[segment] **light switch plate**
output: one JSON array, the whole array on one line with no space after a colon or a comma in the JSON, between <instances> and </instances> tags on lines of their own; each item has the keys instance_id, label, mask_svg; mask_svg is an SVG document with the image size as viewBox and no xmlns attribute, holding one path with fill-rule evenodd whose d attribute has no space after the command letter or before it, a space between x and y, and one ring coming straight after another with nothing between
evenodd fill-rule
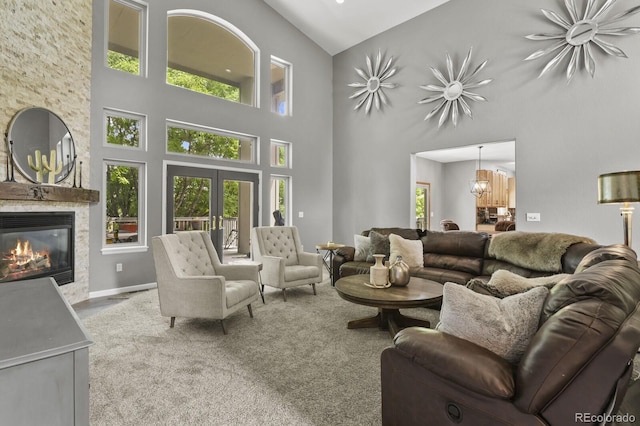
<instances>
[{"instance_id":1,"label":"light switch plate","mask_svg":"<svg viewBox=\"0 0 640 426\"><path fill-rule=\"evenodd\" d=\"M531 222L538 222L541 220L540 213L526 213L526 221Z\"/></svg>"}]
</instances>

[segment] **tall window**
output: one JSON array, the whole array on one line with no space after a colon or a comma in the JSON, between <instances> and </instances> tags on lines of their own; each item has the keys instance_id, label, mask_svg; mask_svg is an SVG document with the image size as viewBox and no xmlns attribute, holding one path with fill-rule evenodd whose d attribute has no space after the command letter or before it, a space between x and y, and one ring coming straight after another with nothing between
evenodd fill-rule
<instances>
[{"instance_id":1,"label":"tall window","mask_svg":"<svg viewBox=\"0 0 640 426\"><path fill-rule=\"evenodd\" d=\"M258 107L259 51L256 45L236 27L220 18L203 12L192 10L175 10L168 13L168 42L167 83L224 99Z\"/></svg>"},{"instance_id":2,"label":"tall window","mask_svg":"<svg viewBox=\"0 0 640 426\"><path fill-rule=\"evenodd\" d=\"M105 236L103 247L111 249L130 248L146 244L144 236L144 219L145 215L144 208L144 187L145 171L144 164L124 161L105 161L103 166L104 174L105 216Z\"/></svg>"},{"instance_id":3,"label":"tall window","mask_svg":"<svg viewBox=\"0 0 640 426\"><path fill-rule=\"evenodd\" d=\"M138 75L146 75L145 51L146 41L147 4L142 2L130 0L109 0L108 41L106 62L108 67Z\"/></svg>"},{"instance_id":4,"label":"tall window","mask_svg":"<svg viewBox=\"0 0 640 426\"><path fill-rule=\"evenodd\" d=\"M123 112L112 110L105 110L105 128L106 142L107 146L116 146L132 148L144 148L146 121L144 116L136 114Z\"/></svg>"},{"instance_id":5,"label":"tall window","mask_svg":"<svg viewBox=\"0 0 640 426\"><path fill-rule=\"evenodd\" d=\"M415 203L416 225L417 229L426 230L430 229L430 183L424 182L417 182L416 186Z\"/></svg>"},{"instance_id":6,"label":"tall window","mask_svg":"<svg viewBox=\"0 0 640 426\"><path fill-rule=\"evenodd\" d=\"M287 62L275 57L271 57L271 111L281 115L292 115L292 87L291 83L292 65Z\"/></svg>"},{"instance_id":7,"label":"tall window","mask_svg":"<svg viewBox=\"0 0 640 426\"><path fill-rule=\"evenodd\" d=\"M280 176L272 175L270 182L270 207L272 213L279 210L285 220L285 224L292 224L290 216L291 212L290 205L290 177L286 176Z\"/></svg>"},{"instance_id":8,"label":"tall window","mask_svg":"<svg viewBox=\"0 0 640 426\"><path fill-rule=\"evenodd\" d=\"M290 153L290 148L291 144L286 142L271 140L271 166L274 167L291 168Z\"/></svg>"},{"instance_id":9,"label":"tall window","mask_svg":"<svg viewBox=\"0 0 640 426\"><path fill-rule=\"evenodd\" d=\"M250 162L255 162L254 149L257 138L252 136L230 132L226 132L214 129L181 123L169 122L167 126L167 151L170 153L176 153L195 156L200 156L221 159Z\"/></svg>"}]
</instances>

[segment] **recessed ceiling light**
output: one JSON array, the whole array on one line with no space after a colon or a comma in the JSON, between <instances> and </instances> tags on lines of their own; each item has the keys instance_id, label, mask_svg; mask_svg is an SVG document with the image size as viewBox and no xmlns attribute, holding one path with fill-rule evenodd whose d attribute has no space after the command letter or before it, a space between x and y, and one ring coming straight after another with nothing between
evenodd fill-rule
<instances>
[{"instance_id":1,"label":"recessed ceiling light","mask_svg":"<svg viewBox=\"0 0 640 426\"><path fill-rule=\"evenodd\" d=\"M344 2L344 0L337 0L335 1L339 4L343 4Z\"/></svg>"},{"instance_id":2,"label":"recessed ceiling light","mask_svg":"<svg viewBox=\"0 0 640 426\"><path fill-rule=\"evenodd\" d=\"M227 69L229 68L225 69L225 70L227 73L231 73L231 69Z\"/></svg>"}]
</instances>

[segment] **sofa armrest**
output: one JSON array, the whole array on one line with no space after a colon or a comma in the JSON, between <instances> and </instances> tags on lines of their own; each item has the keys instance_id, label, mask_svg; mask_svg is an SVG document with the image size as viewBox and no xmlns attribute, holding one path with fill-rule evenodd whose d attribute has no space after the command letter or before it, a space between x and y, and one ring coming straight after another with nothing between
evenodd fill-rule
<instances>
[{"instance_id":1,"label":"sofa armrest","mask_svg":"<svg viewBox=\"0 0 640 426\"><path fill-rule=\"evenodd\" d=\"M345 262L352 261L354 260L355 252L355 247L349 246L344 246L342 247L341 247L335 251L334 258L339 257L343 259L343 263Z\"/></svg>"},{"instance_id":2,"label":"sofa armrest","mask_svg":"<svg viewBox=\"0 0 640 426\"><path fill-rule=\"evenodd\" d=\"M333 272L332 281L332 285L334 285L340 277L340 268L343 263L349 262L354 260L355 251L355 247L349 246L345 246L336 250L333 257L331 268Z\"/></svg>"},{"instance_id":3,"label":"sofa armrest","mask_svg":"<svg viewBox=\"0 0 640 426\"><path fill-rule=\"evenodd\" d=\"M507 361L490 351L473 343L449 334L427 328L411 327L401 331L395 336L394 341L397 350L401 351L414 362L437 376L488 397L503 399L511 399L515 393L514 367Z\"/></svg>"}]
</instances>

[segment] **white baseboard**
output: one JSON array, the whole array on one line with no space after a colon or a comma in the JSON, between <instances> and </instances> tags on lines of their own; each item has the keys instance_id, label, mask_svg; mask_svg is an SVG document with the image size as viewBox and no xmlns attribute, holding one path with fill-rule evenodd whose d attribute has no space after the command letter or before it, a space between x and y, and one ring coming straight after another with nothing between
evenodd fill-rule
<instances>
[{"instance_id":1,"label":"white baseboard","mask_svg":"<svg viewBox=\"0 0 640 426\"><path fill-rule=\"evenodd\" d=\"M105 290L92 292L89 293L89 299L115 295L119 294L139 291L151 289L157 287L157 283L153 283L143 284L125 287L121 287L112 289Z\"/></svg>"}]
</instances>

